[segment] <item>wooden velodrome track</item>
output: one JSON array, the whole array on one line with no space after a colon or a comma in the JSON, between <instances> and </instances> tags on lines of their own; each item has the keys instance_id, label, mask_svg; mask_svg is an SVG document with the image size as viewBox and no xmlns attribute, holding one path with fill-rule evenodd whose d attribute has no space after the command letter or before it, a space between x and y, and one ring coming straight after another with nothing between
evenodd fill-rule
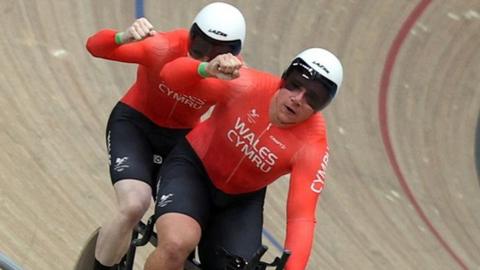
<instances>
[{"instance_id":1,"label":"wooden velodrome track","mask_svg":"<svg viewBox=\"0 0 480 270\"><path fill-rule=\"evenodd\" d=\"M328 123L331 155L327 184L318 207L315 243L308 269L480 269L480 190L476 156L479 152L477 126L480 108L480 0L441 1L397 0L284 1L230 1L242 10L247 20L248 33L243 55L249 65L279 74L295 54L307 47L325 47L336 53L344 63L345 81L339 96L325 112ZM84 241L114 208L114 196L108 175L104 134L108 113L135 77L135 66L96 59L88 54L84 46L87 37L101 28L126 28L135 18L134 1L120 0L101 1L1 0L0 77L0 250L26 269L71 269ZM159 31L189 26L194 15L207 1L169 0L161 1L145 0L145 13ZM279 241L283 241L285 193L289 182L279 181L269 189L265 226ZM145 255L145 250L139 254L138 270Z\"/></svg>"}]
</instances>

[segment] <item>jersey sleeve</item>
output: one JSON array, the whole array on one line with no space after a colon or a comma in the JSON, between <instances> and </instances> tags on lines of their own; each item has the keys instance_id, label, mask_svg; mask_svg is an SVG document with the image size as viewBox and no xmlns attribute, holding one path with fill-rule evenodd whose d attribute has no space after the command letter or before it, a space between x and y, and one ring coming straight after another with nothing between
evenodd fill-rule
<instances>
[{"instance_id":1,"label":"jersey sleeve","mask_svg":"<svg viewBox=\"0 0 480 270\"><path fill-rule=\"evenodd\" d=\"M201 84L202 77L198 74L197 70L200 63L199 61L189 57L180 57L164 65L160 73L160 77L169 85L177 89L188 89L194 86Z\"/></svg>"},{"instance_id":2,"label":"jersey sleeve","mask_svg":"<svg viewBox=\"0 0 480 270\"><path fill-rule=\"evenodd\" d=\"M238 78L234 80L228 81L215 78L205 78L199 75L198 70L199 65L201 62L190 57L180 57L166 64L161 70L160 77L164 80L166 84L180 92L185 91L189 91L192 89L199 92L208 99L217 102L227 101L231 97L231 93L238 89L242 85L242 81L247 81L241 78Z\"/></svg>"},{"instance_id":3,"label":"jersey sleeve","mask_svg":"<svg viewBox=\"0 0 480 270\"><path fill-rule=\"evenodd\" d=\"M104 29L89 37L86 44L87 49L93 56L106 59L111 60L129 63L135 63L148 66L152 65L161 58L166 56L171 50L173 44L184 41L186 47L187 38L186 40L187 34L180 30L162 33L158 33L151 37L148 37L140 41L133 42L122 44L116 44L115 39L116 30L110 29Z\"/></svg>"},{"instance_id":4,"label":"jersey sleeve","mask_svg":"<svg viewBox=\"0 0 480 270\"><path fill-rule=\"evenodd\" d=\"M317 202L320 194L324 186L326 166L328 162L328 149L326 143L320 143L315 147L309 146L304 149L294 158L287 203L287 223L285 247L293 253L288 261L286 270L304 270L308 262L313 243L315 225L316 221L315 215Z\"/></svg>"}]
</instances>

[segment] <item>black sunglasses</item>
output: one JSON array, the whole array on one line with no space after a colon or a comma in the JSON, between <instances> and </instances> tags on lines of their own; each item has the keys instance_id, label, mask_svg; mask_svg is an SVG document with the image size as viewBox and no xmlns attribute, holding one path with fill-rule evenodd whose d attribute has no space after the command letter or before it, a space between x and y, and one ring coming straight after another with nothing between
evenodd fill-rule
<instances>
[{"instance_id":1,"label":"black sunglasses","mask_svg":"<svg viewBox=\"0 0 480 270\"><path fill-rule=\"evenodd\" d=\"M196 59L200 59L206 57L210 60L221 54L230 53L234 55L239 55L241 48L241 40L227 41L222 41L214 39L208 36L200 29L195 22L190 29L189 42L190 40L189 49L189 53L192 57Z\"/></svg>"},{"instance_id":2,"label":"black sunglasses","mask_svg":"<svg viewBox=\"0 0 480 270\"><path fill-rule=\"evenodd\" d=\"M305 97L307 103L314 111L319 111L328 105L336 94L337 89L337 85L320 74L307 64L300 58L296 58L282 76L282 87L291 91L300 91L302 87L306 90Z\"/></svg>"}]
</instances>

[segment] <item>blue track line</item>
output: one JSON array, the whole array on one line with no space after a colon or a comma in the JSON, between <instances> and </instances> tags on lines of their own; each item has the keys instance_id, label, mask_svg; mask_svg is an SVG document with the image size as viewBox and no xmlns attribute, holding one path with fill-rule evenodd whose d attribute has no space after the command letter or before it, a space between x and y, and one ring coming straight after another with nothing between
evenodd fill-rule
<instances>
[{"instance_id":1,"label":"blue track line","mask_svg":"<svg viewBox=\"0 0 480 270\"><path fill-rule=\"evenodd\" d=\"M135 0L135 17L138 18L145 17L144 8L144 0Z\"/></svg>"},{"instance_id":2,"label":"blue track line","mask_svg":"<svg viewBox=\"0 0 480 270\"><path fill-rule=\"evenodd\" d=\"M263 234L272 244L278 251L283 252L284 250L283 246L279 243L269 231L264 228L263 229ZM145 17L144 2L144 0L135 0L135 16L136 18Z\"/></svg>"},{"instance_id":3,"label":"blue track line","mask_svg":"<svg viewBox=\"0 0 480 270\"><path fill-rule=\"evenodd\" d=\"M283 252L284 250L283 245L281 245L267 229L263 228L263 234L272 244L278 251Z\"/></svg>"}]
</instances>

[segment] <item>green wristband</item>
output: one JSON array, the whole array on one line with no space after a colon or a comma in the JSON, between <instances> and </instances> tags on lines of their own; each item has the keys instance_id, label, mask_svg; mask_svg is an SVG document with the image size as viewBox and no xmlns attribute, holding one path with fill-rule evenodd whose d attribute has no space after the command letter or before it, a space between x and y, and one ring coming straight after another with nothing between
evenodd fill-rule
<instances>
[{"instance_id":1,"label":"green wristband","mask_svg":"<svg viewBox=\"0 0 480 270\"><path fill-rule=\"evenodd\" d=\"M206 70L206 68L208 64L208 62L203 62L199 64L197 71L199 75L205 78L210 76Z\"/></svg>"},{"instance_id":2,"label":"green wristband","mask_svg":"<svg viewBox=\"0 0 480 270\"><path fill-rule=\"evenodd\" d=\"M115 42L117 45L121 45L122 43L122 37L124 33L122 32L117 32L115 35Z\"/></svg>"}]
</instances>

